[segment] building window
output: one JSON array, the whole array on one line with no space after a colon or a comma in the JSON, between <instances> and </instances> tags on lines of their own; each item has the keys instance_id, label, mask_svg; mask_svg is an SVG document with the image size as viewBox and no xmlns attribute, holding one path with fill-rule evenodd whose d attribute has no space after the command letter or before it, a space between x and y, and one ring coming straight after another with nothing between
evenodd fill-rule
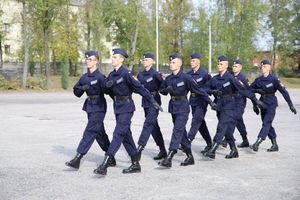
<instances>
[{"instance_id":1,"label":"building window","mask_svg":"<svg viewBox=\"0 0 300 200\"><path fill-rule=\"evenodd\" d=\"M5 51L4 51L6 55L10 55L10 45L4 45L4 47Z\"/></svg>"},{"instance_id":2,"label":"building window","mask_svg":"<svg viewBox=\"0 0 300 200\"><path fill-rule=\"evenodd\" d=\"M4 32L8 33L9 31L9 24L8 23L4 23Z\"/></svg>"}]
</instances>

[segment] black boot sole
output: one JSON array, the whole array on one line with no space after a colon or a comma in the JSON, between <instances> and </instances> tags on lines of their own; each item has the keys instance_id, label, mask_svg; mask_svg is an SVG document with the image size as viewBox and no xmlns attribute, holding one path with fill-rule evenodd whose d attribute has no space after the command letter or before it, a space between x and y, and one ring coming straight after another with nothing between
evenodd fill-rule
<instances>
[{"instance_id":1,"label":"black boot sole","mask_svg":"<svg viewBox=\"0 0 300 200\"><path fill-rule=\"evenodd\" d=\"M75 169L79 169L79 166L75 166L70 164L67 162L66 161L65 165L71 168Z\"/></svg>"},{"instance_id":2,"label":"black boot sole","mask_svg":"<svg viewBox=\"0 0 300 200\"><path fill-rule=\"evenodd\" d=\"M93 173L99 175L106 175L108 173L103 171L102 173L100 170L100 172L96 170L94 170Z\"/></svg>"},{"instance_id":3,"label":"black boot sole","mask_svg":"<svg viewBox=\"0 0 300 200\"><path fill-rule=\"evenodd\" d=\"M138 173L142 172L141 171L141 169L135 169L130 171L126 171L126 169L125 169L121 172L124 174Z\"/></svg>"}]
</instances>

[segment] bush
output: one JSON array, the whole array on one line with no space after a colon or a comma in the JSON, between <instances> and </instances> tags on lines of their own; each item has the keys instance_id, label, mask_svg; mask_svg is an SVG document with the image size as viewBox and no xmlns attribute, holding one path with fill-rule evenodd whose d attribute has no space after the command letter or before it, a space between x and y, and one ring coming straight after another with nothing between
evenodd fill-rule
<instances>
[{"instance_id":1,"label":"bush","mask_svg":"<svg viewBox=\"0 0 300 200\"><path fill-rule=\"evenodd\" d=\"M294 77L294 73L292 69L291 68L283 67L278 67L277 70L277 72L279 76L288 77Z\"/></svg>"},{"instance_id":2,"label":"bush","mask_svg":"<svg viewBox=\"0 0 300 200\"><path fill-rule=\"evenodd\" d=\"M46 88L46 80L43 78L37 78L29 77L27 81L27 85L26 88L29 89L38 90L36 89L41 90L47 89Z\"/></svg>"},{"instance_id":3,"label":"bush","mask_svg":"<svg viewBox=\"0 0 300 200\"><path fill-rule=\"evenodd\" d=\"M20 89L20 82L17 80L10 80L3 78L5 77L0 77L0 90L16 90Z\"/></svg>"},{"instance_id":4,"label":"bush","mask_svg":"<svg viewBox=\"0 0 300 200\"><path fill-rule=\"evenodd\" d=\"M61 85L63 89L68 89L69 81L69 61L67 53L66 55L65 53L62 59L61 66Z\"/></svg>"}]
</instances>

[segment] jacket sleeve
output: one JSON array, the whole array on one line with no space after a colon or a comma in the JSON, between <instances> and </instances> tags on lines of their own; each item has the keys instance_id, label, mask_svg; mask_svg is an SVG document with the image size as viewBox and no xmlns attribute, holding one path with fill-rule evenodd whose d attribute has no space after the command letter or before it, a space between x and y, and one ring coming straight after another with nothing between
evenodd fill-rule
<instances>
[{"instance_id":1,"label":"jacket sleeve","mask_svg":"<svg viewBox=\"0 0 300 200\"><path fill-rule=\"evenodd\" d=\"M281 83L279 79L275 79L275 83L276 87L277 88L284 98L286 102L287 102L290 107L294 105L293 104L291 100L290 96L284 85Z\"/></svg>"},{"instance_id":2,"label":"jacket sleeve","mask_svg":"<svg viewBox=\"0 0 300 200\"><path fill-rule=\"evenodd\" d=\"M74 95L78 97L81 97L84 93L85 92L81 89L82 83L82 77L81 77L78 82L74 85L73 90Z\"/></svg>"},{"instance_id":3,"label":"jacket sleeve","mask_svg":"<svg viewBox=\"0 0 300 200\"><path fill-rule=\"evenodd\" d=\"M207 92L203 89L197 86L199 85L197 83L192 77L188 76L187 77L186 81L187 83L188 89L192 92L204 97L207 102L209 103L213 102L212 101L208 96Z\"/></svg>"}]
</instances>

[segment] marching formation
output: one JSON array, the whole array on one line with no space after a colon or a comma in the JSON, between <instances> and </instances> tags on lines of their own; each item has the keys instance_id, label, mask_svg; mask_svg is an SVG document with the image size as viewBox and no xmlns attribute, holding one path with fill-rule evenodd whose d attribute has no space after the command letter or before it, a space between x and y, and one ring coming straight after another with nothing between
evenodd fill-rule
<instances>
[{"instance_id":1,"label":"marching formation","mask_svg":"<svg viewBox=\"0 0 300 200\"><path fill-rule=\"evenodd\" d=\"M242 64L240 60L233 60L232 73L228 71L228 59L225 55L218 56L218 74L213 77L201 68L201 55L196 53L190 56L191 70L185 74L182 70L182 56L176 53L169 56L171 74L167 76L161 74L152 67L154 63L154 55L150 53L144 54L143 59L144 71L140 72L136 78L122 64L129 55L122 49L113 49L112 62L114 69L107 78L98 70L99 56L97 51L88 51L85 55L88 70L73 87L74 96L81 97L85 92L87 96L82 109L87 113L88 121L81 140L77 148L77 153L74 158L65 164L72 168L79 169L81 160L89 150L95 139L105 154L104 159L98 168L94 170L94 174L106 175L108 167L117 166L115 155L122 143L131 158L132 164L122 173L132 173L141 172L140 159L151 134L160 152L152 159L159 160L158 165L165 168L171 168L174 155L181 149L186 154L186 158L181 162L181 166L193 165L195 161L192 153L192 143L198 131L205 141L207 146L200 152L206 157L214 159L219 145L230 146L230 153L224 157L228 159L239 158L238 148L250 148L257 152L260 144L268 137L273 145L266 151L271 152L280 150L276 140L277 135L272 124L278 104L275 94L277 90L281 93L288 104L291 111L296 115L297 112L286 89L277 77L271 74L271 63L267 60L261 61L261 74L251 85L241 72ZM247 136L247 131L243 119L244 110L246 106L246 98L250 99L253 105L253 110L257 115L261 114L262 126L255 143L250 146ZM164 139L157 120L160 111L162 111L160 94L170 96L168 111L172 117L173 127L168 152L165 146ZM145 118L142 130L136 147L131 131L131 119L135 110L135 106L132 96L133 92L141 95ZM109 95L113 100L113 105L116 122L111 141L105 131L104 122L107 106L104 94ZM205 117L208 105L215 111L218 121L214 137L212 138L205 121ZM243 142L236 147L234 135L235 127L240 132ZM190 128L187 133L186 126L191 108L192 112L192 119ZM255 93L260 94L260 99L256 98ZM214 96L213 102L209 96Z\"/></svg>"}]
</instances>

